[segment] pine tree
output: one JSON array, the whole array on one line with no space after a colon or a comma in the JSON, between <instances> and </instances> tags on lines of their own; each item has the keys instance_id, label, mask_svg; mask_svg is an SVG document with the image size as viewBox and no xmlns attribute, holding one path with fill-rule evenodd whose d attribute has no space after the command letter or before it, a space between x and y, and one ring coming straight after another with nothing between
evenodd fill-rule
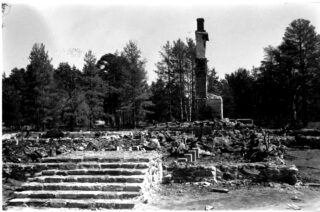
<instances>
[{"instance_id":1,"label":"pine tree","mask_svg":"<svg viewBox=\"0 0 320 212\"><path fill-rule=\"evenodd\" d=\"M173 119L173 97L172 92L173 94L174 76L172 58L172 47L169 41L167 41L167 43L162 47L162 51L159 52L161 57L161 61L157 63L156 64L157 70L155 71L158 75L159 79L161 79L165 84L166 90L169 91L165 94L169 97L167 101L168 105L168 113L166 116L168 121L172 121Z\"/></svg>"},{"instance_id":2,"label":"pine tree","mask_svg":"<svg viewBox=\"0 0 320 212\"><path fill-rule=\"evenodd\" d=\"M26 81L25 104L26 109L25 114L27 122L31 123L35 125L37 130L40 130L41 126L43 131L46 125L53 119L49 116L51 101L51 97L50 92L53 86L53 67L51 64L51 60L49 56L47 51L46 53L44 44L34 44L29 57L30 63L27 67L26 76Z\"/></svg>"},{"instance_id":3,"label":"pine tree","mask_svg":"<svg viewBox=\"0 0 320 212\"><path fill-rule=\"evenodd\" d=\"M149 112L147 108L153 104L149 101L150 95L148 90L148 86L146 81L145 60L141 58L141 51L138 47L136 43L132 41L129 41L121 53L124 58L128 61L129 67L129 78L127 94L128 95L125 103L121 108L128 111L132 111L133 122L133 126L136 127L139 121L145 118L147 113Z\"/></svg>"},{"instance_id":4,"label":"pine tree","mask_svg":"<svg viewBox=\"0 0 320 212\"><path fill-rule=\"evenodd\" d=\"M57 101L59 102L56 106L56 110L59 115L61 123L68 126L70 131L73 131L78 122L80 118L80 112L83 119L83 113L82 108L85 103L84 93L81 88L81 73L75 66L71 67L68 63L60 63L58 67L55 71L54 76L56 88L56 94L58 94L59 98Z\"/></svg>"},{"instance_id":5,"label":"pine tree","mask_svg":"<svg viewBox=\"0 0 320 212\"><path fill-rule=\"evenodd\" d=\"M96 59L91 50L89 50L85 55L84 59L85 63L83 69L83 75L84 87L82 88L85 92L86 102L89 108L89 128L91 129L94 123L94 121L105 118L103 105L104 101L104 96L106 88L99 74L99 70L96 65Z\"/></svg>"},{"instance_id":6,"label":"pine tree","mask_svg":"<svg viewBox=\"0 0 320 212\"><path fill-rule=\"evenodd\" d=\"M280 46L281 53L283 58L290 61L293 75L297 78L298 82L297 86L294 93L295 101L301 97L301 105L300 118L304 126L308 123L308 102L310 99L310 92L312 80L313 76L320 70L320 66L319 62L320 58L320 35L317 34L314 26L310 24L310 21L303 19L297 19L290 23L290 24L286 29L283 39L283 42ZM298 102L292 112L297 114Z\"/></svg>"},{"instance_id":7,"label":"pine tree","mask_svg":"<svg viewBox=\"0 0 320 212\"><path fill-rule=\"evenodd\" d=\"M13 126L19 129L24 123L25 125L23 113L24 98L25 84L26 84L25 79L25 69L20 69L14 68L11 72L10 77L5 77L4 73L2 80L2 90L3 120L6 126Z\"/></svg>"}]
</instances>

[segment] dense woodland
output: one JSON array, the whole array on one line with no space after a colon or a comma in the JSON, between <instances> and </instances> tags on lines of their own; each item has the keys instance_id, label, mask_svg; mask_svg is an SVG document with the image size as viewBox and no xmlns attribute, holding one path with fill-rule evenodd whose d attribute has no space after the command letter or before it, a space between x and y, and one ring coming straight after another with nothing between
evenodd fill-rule
<instances>
[{"instance_id":1,"label":"dense woodland","mask_svg":"<svg viewBox=\"0 0 320 212\"><path fill-rule=\"evenodd\" d=\"M146 80L145 59L141 57L141 52L136 42L129 41L122 51L113 53L108 53L97 59L93 52L89 50L85 55L82 71L64 61L55 69L51 63L51 59L43 44L34 44L29 55L29 64L24 68L14 68L9 76L2 76L3 120L3 125L10 128L19 129L29 125L36 130L42 130L59 127L67 130L86 129L93 129L98 120L103 120L109 127L137 127L146 122L187 121L194 121L195 77L195 41L188 38L185 40L167 41L160 49L161 60L156 63L158 78L149 86ZM308 20L298 19L292 22L284 31L283 39L277 47L269 46L264 49L266 55L262 59L260 67L253 67L251 71L241 68L230 74L226 74L224 79L218 79L216 69L208 66L208 92L223 96L224 103L224 116L230 118L253 118L256 124L269 127L281 127L285 126L298 127L304 126L310 121L320 121L320 35L316 33L315 28Z\"/></svg>"}]
</instances>

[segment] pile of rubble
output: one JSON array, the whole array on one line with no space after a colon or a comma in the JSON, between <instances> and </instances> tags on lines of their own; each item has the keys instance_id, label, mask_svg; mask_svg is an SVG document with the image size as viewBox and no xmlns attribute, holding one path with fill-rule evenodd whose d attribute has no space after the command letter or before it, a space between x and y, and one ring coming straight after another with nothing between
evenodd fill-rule
<instances>
[{"instance_id":1,"label":"pile of rubble","mask_svg":"<svg viewBox=\"0 0 320 212\"><path fill-rule=\"evenodd\" d=\"M112 151L125 149L129 150L135 147L144 147L151 149L157 149L160 144L154 144L154 140L148 137L147 132L143 131L137 132L115 132L83 133L76 135L73 133L67 133L62 136L64 137L56 138L47 138L46 135L36 135L28 137L23 137L18 134L11 135L11 137L4 138L2 142L3 146L3 162L25 163L28 162L38 162L43 158L47 157L75 151ZM143 138L147 136L147 139Z\"/></svg>"},{"instance_id":2,"label":"pile of rubble","mask_svg":"<svg viewBox=\"0 0 320 212\"><path fill-rule=\"evenodd\" d=\"M158 150L165 154L177 157L181 156L190 149L197 148L203 156L218 156L224 153L231 155L238 161L248 161L253 162L281 159L285 149L284 143L288 143L292 138L286 140L284 136L273 135L269 132L252 125L215 120L217 121L210 121L186 123L166 123L166 128L161 128L161 125L151 127L144 131L100 132L74 132L64 133L60 132L41 134L32 134L27 137L17 134L3 137L3 162L36 162L45 157L58 155L63 153L75 151L96 151L131 150Z\"/></svg>"}]
</instances>

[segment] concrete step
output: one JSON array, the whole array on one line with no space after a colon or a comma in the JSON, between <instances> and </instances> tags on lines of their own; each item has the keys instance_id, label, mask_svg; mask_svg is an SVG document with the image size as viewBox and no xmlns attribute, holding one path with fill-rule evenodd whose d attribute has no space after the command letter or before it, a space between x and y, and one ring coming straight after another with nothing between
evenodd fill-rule
<instances>
[{"instance_id":1,"label":"concrete step","mask_svg":"<svg viewBox=\"0 0 320 212\"><path fill-rule=\"evenodd\" d=\"M148 164L149 163L142 163L144 162L138 163L98 163L86 162L83 162L79 163L45 163L40 165L44 167L47 169L55 169L64 170L83 169L100 169L117 168L136 169L144 169L149 167Z\"/></svg>"},{"instance_id":2,"label":"concrete step","mask_svg":"<svg viewBox=\"0 0 320 212\"><path fill-rule=\"evenodd\" d=\"M142 183L144 180L145 176L143 175L137 175L121 176L117 176L97 175L78 175L66 176L55 175L51 176L43 176L31 178L29 178L29 182L51 183L68 182L77 182L81 183L85 182L89 182L94 183L92 182L107 183Z\"/></svg>"},{"instance_id":3,"label":"concrete step","mask_svg":"<svg viewBox=\"0 0 320 212\"><path fill-rule=\"evenodd\" d=\"M158 168L160 157L157 152L127 152L129 151L107 152L82 151L59 155L60 156L44 158L40 163L30 163L21 165L36 171L34 177L28 179L28 183L23 183L21 187L14 192L15 198L8 201L9 208L19 209L23 206L40 207L91 209L97 209L101 208L112 209L132 209L135 204L140 204L149 196L145 192L150 189L153 181L149 180L153 174L156 180L159 172L151 172L154 168ZM16 164L11 164L7 163L6 166L16 166Z\"/></svg>"},{"instance_id":4,"label":"concrete step","mask_svg":"<svg viewBox=\"0 0 320 212\"><path fill-rule=\"evenodd\" d=\"M92 209L98 208L115 209L132 209L137 202L138 204L138 200L125 200L113 199L109 200L103 199L88 199L84 200L70 199L43 199L23 198L16 198L18 199L13 199L9 201L9 206L22 206L41 207L64 208L69 208Z\"/></svg>"},{"instance_id":5,"label":"concrete step","mask_svg":"<svg viewBox=\"0 0 320 212\"><path fill-rule=\"evenodd\" d=\"M42 171L42 175L44 176L61 175L65 176L70 175L110 175L114 176L123 175L144 175L147 171L147 169L126 169L118 168L120 169L115 168L117 169L84 169L64 170L46 170Z\"/></svg>"},{"instance_id":6,"label":"concrete step","mask_svg":"<svg viewBox=\"0 0 320 212\"><path fill-rule=\"evenodd\" d=\"M120 192L98 191L22 191L20 192L14 192L15 198L26 198L47 199L127 199L139 197L143 194L139 192Z\"/></svg>"},{"instance_id":7,"label":"concrete step","mask_svg":"<svg viewBox=\"0 0 320 212\"><path fill-rule=\"evenodd\" d=\"M48 158L43 158L42 161L44 163L71 163L90 162L110 163L120 162L125 163L130 162L137 163L141 162L146 163L150 162L150 159L148 158L112 158L94 157L46 157Z\"/></svg>"},{"instance_id":8,"label":"concrete step","mask_svg":"<svg viewBox=\"0 0 320 212\"><path fill-rule=\"evenodd\" d=\"M51 183L44 183L34 182L30 182L28 183L24 183L22 186L22 190L49 190L53 191L58 190L70 190L97 191L121 191L136 192L140 192L143 186L143 183L83 183L73 182Z\"/></svg>"}]
</instances>

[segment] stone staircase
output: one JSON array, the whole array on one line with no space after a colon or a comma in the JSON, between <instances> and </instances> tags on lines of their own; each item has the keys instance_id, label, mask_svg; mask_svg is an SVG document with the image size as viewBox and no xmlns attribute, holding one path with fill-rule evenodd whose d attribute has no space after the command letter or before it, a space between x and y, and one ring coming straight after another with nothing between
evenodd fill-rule
<instances>
[{"instance_id":1,"label":"stone staircase","mask_svg":"<svg viewBox=\"0 0 320 212\"><path fill-rule=\"evenodd\" d=\"M91 209L107 208L108 209L132 209L137 204L144 202L148 199L148 191L161 181L162 173L162 168L161 161L156 152L152 154L133 152L129 153L123 152L106 152L98 154L94 152L90 154L79 154L65 155L61 157L52 157L43 159L42 163L37 165L42 167L42 171L29 178L27 182L22 185L21 191L15 191L15 198L8 202L9 207L25 206L30 207L74 208Z\"/></svg>"},{"instance_id":2,"label":"stone staircase","mask_svg":"<svg viewBox=\"0 0 320 212\"><path fill-rule=\"evenodd\" d=\"M178 158L178 162L194 162L198 159L200 158L199 151L199 149L198 148L194 148L187 151L187 152L183 154L184 155Z\"/></svg>"}]
</instances>

